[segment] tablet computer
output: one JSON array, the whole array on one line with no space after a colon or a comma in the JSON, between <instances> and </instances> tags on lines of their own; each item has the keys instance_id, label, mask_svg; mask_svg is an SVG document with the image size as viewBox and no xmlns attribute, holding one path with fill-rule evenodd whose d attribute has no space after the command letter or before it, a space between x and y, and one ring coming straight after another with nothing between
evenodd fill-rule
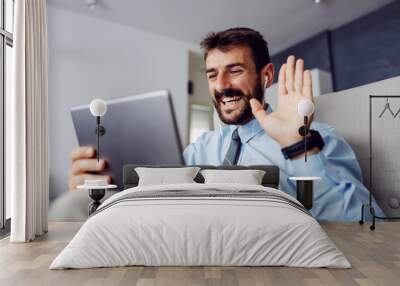
<instances>
[{"instance_id":1,"label":"tablet computer","mask_svg":"<svg viewBox=\"0 0 400 286\"><path fill-rule=\"evenodd\" d=\"M101 119L101 124L105 129L105 134L100 137L100 158L107 160L107 169L102 173L112 175L113 183L117 185L119 190L123 189L122 177L124 164L163 165L183 165L182 148L175 117L170 93L166 89L154 92L115 99L106 101L107 105L107 112ZM92 146L96 148L97 138L96 131L96 118L90 113L89 104L71 108L71 114L77 137L80 146Z\"/></svg>"}]
</instances>

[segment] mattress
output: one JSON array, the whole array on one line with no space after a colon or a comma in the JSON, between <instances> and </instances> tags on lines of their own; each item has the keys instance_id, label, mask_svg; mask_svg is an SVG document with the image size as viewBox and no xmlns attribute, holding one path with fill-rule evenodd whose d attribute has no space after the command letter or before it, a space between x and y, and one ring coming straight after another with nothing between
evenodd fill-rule
<instances>
[{"instance_id":1,"label":"mattress","mask_svg":"<svg viewBox=\"0 0 400 286\"><path fill-rule=\"evenodd\" d=\"M297 200L277 189L254 185L228 184L192 184L140 186L125 190L107 199L85 223L71 241L50 265L50 269L113 267L138 265L151 266L277 266L351 268L350 264L343 254L310 214Z\"/></svg>"}]
</instances>

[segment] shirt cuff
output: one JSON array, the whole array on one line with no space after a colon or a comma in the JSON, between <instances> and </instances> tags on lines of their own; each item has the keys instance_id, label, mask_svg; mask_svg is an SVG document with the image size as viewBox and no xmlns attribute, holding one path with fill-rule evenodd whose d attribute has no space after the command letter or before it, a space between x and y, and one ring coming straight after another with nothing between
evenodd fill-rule
<instances>
[{"instance_id":1,"label":"shirt cuff","mask_svg":"<svg viewBox=\"0 0 400 286\"><path fill-rule=\"evenodd\" d=\"M326 160L323 155L321 151L317 153L307 157L307 162L305 162L304 157L299 159L289 161L289 165L288 172L289 176L303 177L308 176L317 176L322 177L325 171L326 165Z\"/></svg>"}]
</instances>

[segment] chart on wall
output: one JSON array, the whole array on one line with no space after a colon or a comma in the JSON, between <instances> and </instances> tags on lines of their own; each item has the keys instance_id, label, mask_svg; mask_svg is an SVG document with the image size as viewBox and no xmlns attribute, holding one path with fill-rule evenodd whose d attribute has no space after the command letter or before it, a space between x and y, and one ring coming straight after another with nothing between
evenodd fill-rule
<instances>
[{"instance_id":1,"label":"chart on wall","mask_svg":"<svg viewBox=\"0 0 400 286\"><path fill-rule=\"evenodd\" d=\"M372 191L377 201L387 216L400 216L400 122L400 96L370 96L370 137L371 173Z\"/></svg>"}]
</instances>

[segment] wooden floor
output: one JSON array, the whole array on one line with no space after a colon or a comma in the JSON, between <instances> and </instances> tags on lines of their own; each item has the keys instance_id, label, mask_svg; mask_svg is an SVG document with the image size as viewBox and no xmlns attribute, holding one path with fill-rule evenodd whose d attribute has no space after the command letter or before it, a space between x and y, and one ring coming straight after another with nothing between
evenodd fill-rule
<instances>
[{"instance_id":1,"label":"wooden floor","mask_svg":"<svg viewBox=\"0 0 400 286\"><path fill-rule=\"evenodd\" d=\"M375 231L370 231L367 225L360 226L356 223L331 223L323 224L324 229L343 252L354 268L348 270L334 269L314 269L279 267L129 267L76 270L48 270L49 265L54 258L59 253L80 227L81 223L50 223L50 229L48 234L34 242L26 244L10 244L7 237L0 241L0 286L35 285L138 285L142 286L159 285L175 286L184 285L292 285L400 285L400 222L378 223Z\"/></svg>"}]
</instances>

